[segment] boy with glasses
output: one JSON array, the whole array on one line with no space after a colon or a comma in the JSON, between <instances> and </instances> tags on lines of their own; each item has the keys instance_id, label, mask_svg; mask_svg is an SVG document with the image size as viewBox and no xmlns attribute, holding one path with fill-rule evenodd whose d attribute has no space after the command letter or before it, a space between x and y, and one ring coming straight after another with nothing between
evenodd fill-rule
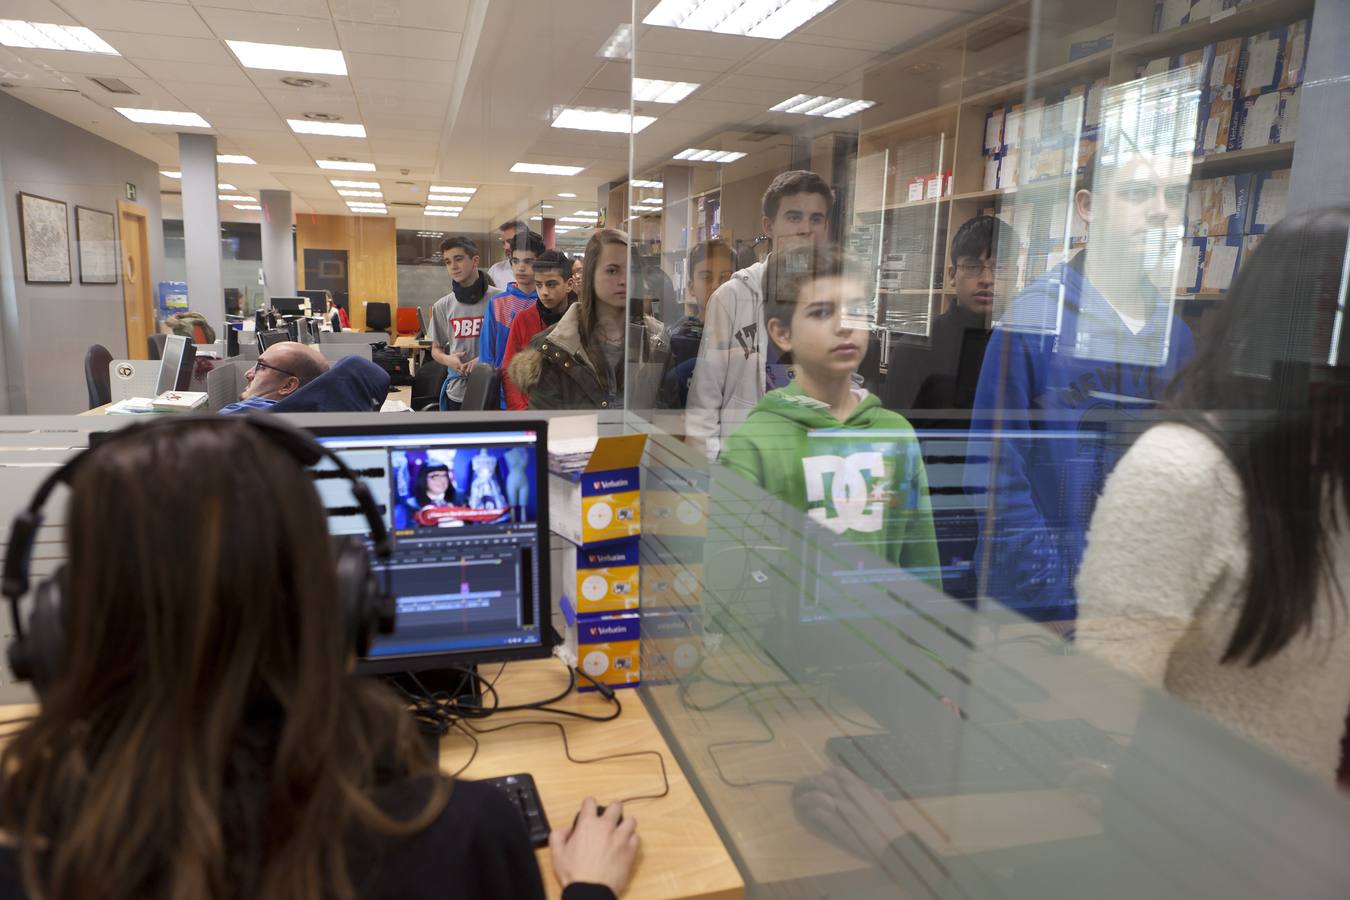
<instances>
[{"instance_id":1,"label":"boy with glasses","mask_svg":"<svg viewBox=\"0 0 1350 900\"><path fill-rule=\"evenodd\" d=\"M500 291L486 272L478 268L480 258L477 244L467 237L457 236L445 239L440 246L443 261L452 280L452 292L441 298L433 305L428 337L432 343L431 352L433 359L447 368L447 377L440 392L440 409L445 410L458 410L462 404L467 384L467 377L478 360L486 298Z\"/></svg>"}]
</instances>

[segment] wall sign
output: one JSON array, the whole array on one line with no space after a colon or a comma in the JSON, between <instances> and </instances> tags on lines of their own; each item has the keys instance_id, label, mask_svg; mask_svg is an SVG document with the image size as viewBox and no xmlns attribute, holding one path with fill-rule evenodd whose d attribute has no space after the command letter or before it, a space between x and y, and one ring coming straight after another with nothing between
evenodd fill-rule
<instances>
[{"instance_id":1,"label":"wall sign","mask_svg":"<svg viewBox=\"0 0 1350 900\"><path fill-rule=\"evenodd\" d=\"M136 201L137 197L137 188L135 184L131 183L125 183L125 193L127 201Z\"/></svg>"}]
</instances>

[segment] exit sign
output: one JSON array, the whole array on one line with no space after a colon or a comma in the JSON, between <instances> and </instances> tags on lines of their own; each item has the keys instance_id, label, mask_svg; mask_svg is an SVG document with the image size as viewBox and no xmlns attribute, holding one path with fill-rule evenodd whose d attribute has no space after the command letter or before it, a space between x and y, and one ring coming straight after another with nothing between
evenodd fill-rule
<instances>
[{"instance_id":1,"label":"exit sign","mask_svg":"<svg viewBox=\"0 0 1350 900\"><path fill-rule=\"evenodd\" d=\"M129 183L125 183L125 193L127 201L135 201L137 198L137 188L135 184L127 182Z\"/></svg>"}]
</instances>

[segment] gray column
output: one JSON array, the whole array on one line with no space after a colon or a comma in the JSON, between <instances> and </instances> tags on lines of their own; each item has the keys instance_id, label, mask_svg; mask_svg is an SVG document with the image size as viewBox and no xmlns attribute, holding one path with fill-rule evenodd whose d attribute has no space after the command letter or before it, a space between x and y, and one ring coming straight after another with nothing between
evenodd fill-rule
<instances>
[{"instance_id":1,"label":"gray column","mask_svg":"<svg viewBox=\"0 0 1350 900\"><path fill-rule=\"evenodd\" d=\"M15 281L19 276L16 264L21 264L21 260L15 258L11 249L18 241L11 241L8 215L0 212L0 414L23 414L27 412L24 365L24 344L20 327L18 303ZM0 184L4 183L2 170L0 172Z\"/></svg>"},{"instance_id":2,"label":"gray column","mask_svg":"<svg viewBox=\"0 0 1350 900\"><path fill-rule=\"evenodd\" d=\"M265 190L258 193L262 207L261 244L264 281L267 296L293 296L298 287L293 236L292 196L289 191Z\"/></svg>"},{"instance_id":3,"label":"gray column","mask_svg":"<svg viewBox=\"0 0 1350 900\"><path fill-rule=\"evenodd\" d=\"M225 319L221 255L216 136L208 134L179 133L179 140L186 271L190 309L204 315L218 332Z\"/></svg>"},{"instance_id":4,"label":"gray column","mask_svg":"<svg viewBox=\"0 0 1350 900\"><path fill-rule=\"evenodd\" d=\"M1345 0L1317 0L1313 13L1305 80L1301 89L1300 109L1287 210L1288 214L1307 209L1350 202L1350 169L1345 162L1345 148L1350 145L1350 3Z\"/></svg>"}]
</instances>

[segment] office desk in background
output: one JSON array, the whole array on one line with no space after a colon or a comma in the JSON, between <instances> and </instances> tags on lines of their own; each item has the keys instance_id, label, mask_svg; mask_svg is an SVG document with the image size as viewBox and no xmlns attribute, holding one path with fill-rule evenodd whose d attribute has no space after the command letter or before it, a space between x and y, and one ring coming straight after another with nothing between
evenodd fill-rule
<instances>
[{"instance_id":1,"label":"office desk in background","mask_svg":"<svg viewBox=\"0 0 1350 900\"><path fill-rule=\"evenodd\" d=\"M400 401L411 409L411 386L404 385L395 387L386 398L386 402L393 401ZM98 416L105 415L106 411L112 404L110 403L79 413L80 416Z\"/></svg>"}]
</instances>

